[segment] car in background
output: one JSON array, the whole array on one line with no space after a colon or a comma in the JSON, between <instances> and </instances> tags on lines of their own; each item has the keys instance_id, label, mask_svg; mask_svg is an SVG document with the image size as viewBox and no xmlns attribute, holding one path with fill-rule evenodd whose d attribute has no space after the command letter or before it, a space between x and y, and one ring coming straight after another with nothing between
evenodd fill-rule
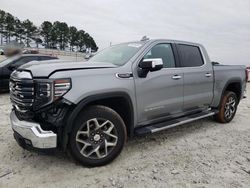
<instances>
[{"instance_id":1,"label":"car in background","mask_svg":"<svg viewBox=\"0 0 250 188\"><path fill-rule=\"evenodd\" d=\"M25 50L24 51L23 49L22 54L39 54L39 51L36 49L28 49L30 50L27 49Z\"/></svg>"},{"instance_id":2,"label":"car in background","mask_svg":"<svg viewBox=\"0 0 250 188\"><path fill-rule=\"evenodd\" d=\"M247 81L250 82L250 66L248 66L246 67L247 75Z\"/></svg>"},{"instance_id":3,"label":"car in background","mask_svg":"<svg viewBox=\"0 0 250 188\"><path fill-rule=\"evenodd\" d=\"M57 57L45 55L37 54L24 54L20 55L14 56L13 57L6 59L1 62L0 63L0 91L7 90L9 90L9 82L10 74L20 66L32 61L42 61L58 59Z\"/></svg>"},{"instance_id":4,"label":"car in background","mask_svg":"<svg viewBox=\"0 0 250 188\"><path fill-rule=\"evenodd\" d=\"M0 49L0 55L4 55L4 50L2 49Z\"/></svg>"}]
</instances>

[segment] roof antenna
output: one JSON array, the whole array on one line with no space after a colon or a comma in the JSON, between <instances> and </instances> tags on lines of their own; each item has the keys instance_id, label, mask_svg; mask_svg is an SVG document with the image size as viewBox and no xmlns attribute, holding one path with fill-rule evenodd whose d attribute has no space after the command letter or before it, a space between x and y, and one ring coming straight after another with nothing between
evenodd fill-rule
<instances>
[{"instance_id":1,"label":"roof antenna","mask_svg":"<svg viewBox=\"0 0 250 188\"><path fill-rule=\"evenodd\" d=\"M142 37L141 41L145 41L149 40L149 39L146 35Z\"/></svg>"}]
</instances>

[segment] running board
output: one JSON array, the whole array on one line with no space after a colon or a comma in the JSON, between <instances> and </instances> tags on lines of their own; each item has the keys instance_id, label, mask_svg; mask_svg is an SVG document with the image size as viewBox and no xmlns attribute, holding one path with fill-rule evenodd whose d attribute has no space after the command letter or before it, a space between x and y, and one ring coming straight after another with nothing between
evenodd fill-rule
<instances>
[{"instance_id":1,"label":"running board","mask_svg":"<svg viewBox=\"0 0 250 188\"><path fill-rule=\"evenodd\" d=\"M167 129L180 125L191 122L197 120L214 115L217 112L215 111L205 111L201 112L194 114L179 118L164 122L158 123L159 124L154 124L142 127L135 129L135 135L139 135L153 133Z\"/></svg>"}]
</instances>

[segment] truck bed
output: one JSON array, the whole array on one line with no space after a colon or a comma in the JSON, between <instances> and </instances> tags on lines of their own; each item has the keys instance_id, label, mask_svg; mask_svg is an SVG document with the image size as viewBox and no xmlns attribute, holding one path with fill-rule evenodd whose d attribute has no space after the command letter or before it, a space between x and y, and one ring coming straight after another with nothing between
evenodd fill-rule
<instances>
[{"instance_id":1,"label":"truck bed","mask_svg":"<svg viewBox=\"0 0 250 188\"><path fill-rule=\"evenodd\" d=\"M227 83L232 82L230 81L236 82L240 82L244 84L242 84L241 93L241 97L242 97L246 87L246 66L242 65L229 65L215 64L214 66L213 64L214 78L214 97L212 106L214 106L215 107L219 105L220 99L224 89L227 85Z\"/></svg>"}]
</instances>

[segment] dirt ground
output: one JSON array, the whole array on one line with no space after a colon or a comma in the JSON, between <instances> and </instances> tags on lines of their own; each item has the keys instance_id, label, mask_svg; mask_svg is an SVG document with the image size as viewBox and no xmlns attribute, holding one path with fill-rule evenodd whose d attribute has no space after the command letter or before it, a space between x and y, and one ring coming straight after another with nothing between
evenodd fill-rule
<instances>
[{"instance_id":1,"label":"dirt ground","mask_svg":"<svg viewBox=\"0 0 250 188\"><path fill-rule=\"evenodd\" d=\"M0 187L73 187L163 187L224 187L228 188L233 187L250 187L250 97L242 101L239 107L235 119L229 124L222 124L216 123L210 118L201 120L174 128L155 134L144 137L136 138L129 140L120 156L111 164L103 167L93 168L86 168L77 164L64 153L58 152L54 155L43 155L29 152L22 149L18 146L13 137L9 121L9 115L11 107L8 94L0 94ZM250 90L250 84L248 84L248 90Z\"/></svg>"}]
</instances>

